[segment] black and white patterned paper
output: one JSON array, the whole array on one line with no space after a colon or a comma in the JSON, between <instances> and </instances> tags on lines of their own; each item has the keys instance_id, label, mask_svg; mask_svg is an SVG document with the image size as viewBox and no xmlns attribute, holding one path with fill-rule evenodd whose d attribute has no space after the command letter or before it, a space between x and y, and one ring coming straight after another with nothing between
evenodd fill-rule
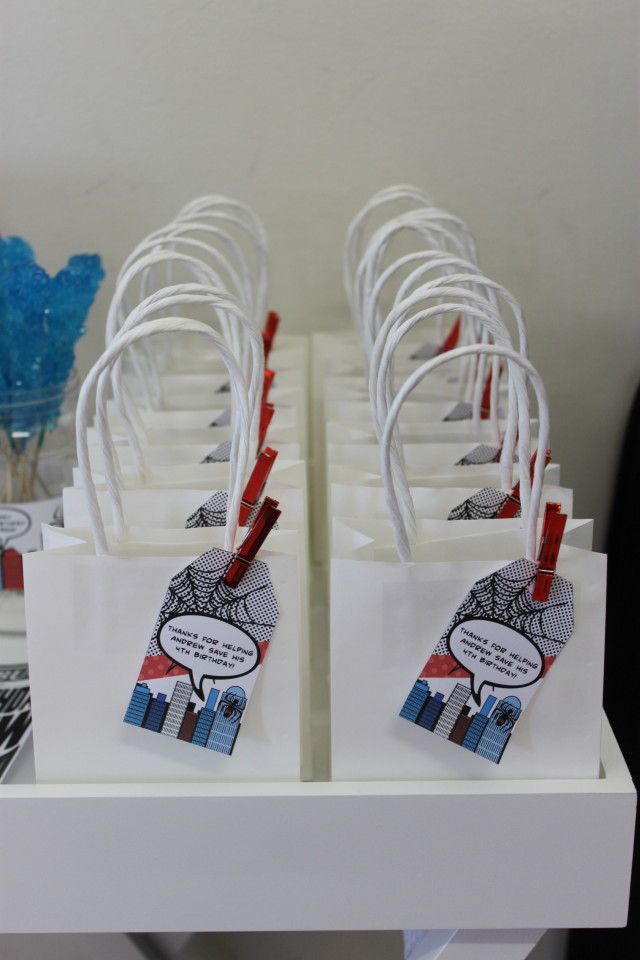
<instances>
[{"instance_id":1,"label":"black and white patterned paper","mask_svg":"<svg viewBox=\"0 0 640 960\"><path fill-rule=\"evenodd\" d=\"M229 440L219 443L200 463L228 462L230 459L232 442Z\"/></svg>"},{"instance_id":2,"label":"black and white patterned paper","mask_svg":"<svg viewBox=\"0 0 640 960\"><path fill-rule=\"evenodd\" d=\"M495 519L508 498L507 494L495 488L484 487L479 490L456 506L448 514L447 520L458 520ZM513 516L520 517L520 509L519 509Z\"/></svg>"},{"instance_id":3,"label":"black and white patterned paper","mask_svg":"<svg viewBox=\"0 0 640 960\"><path fill-rule=\"evenodd\" d=\"M227 491L217 491L211 496L186 519L185 528L209 527L226 525L228 496ZM244 526L250 526L259 511L261 500L251 511ZM274 530L279 526L276 522Z\"/></svg>"},{"instance_id":4,"label":"black and white patterned paper","mask_svg":"<svg viewBox=\"0 0 640 960\"><path fill-rule=\"evenodd\" d=\"M458 402L447 414L444 418L444 422L455 422L467 420L470 420L472 416L472 404L465 402Z\"/></svg>"},{"instance_id":5,"label":"black and white patterned paper","mask_svg":"<svg viewBox=\"0 0 640 960\"><path fill-rule=\"evenodd\" d=\"M25 663L13 665L0 666L0 782L5 778L11 766L28 738L31 728L31 711L28 669Z\"/></svg>"},{"instance_id":6,"label":"black and white patterned paper","mask_svg":"<svg viewBox=\"0 0 640 960\"><path fill-rule=\"evenodd\" d=\"M463 466L487 464L497 462L501 452L500 448L489 444L479 444L462 457L455 465Z\"/></svg>"}]
</instances>

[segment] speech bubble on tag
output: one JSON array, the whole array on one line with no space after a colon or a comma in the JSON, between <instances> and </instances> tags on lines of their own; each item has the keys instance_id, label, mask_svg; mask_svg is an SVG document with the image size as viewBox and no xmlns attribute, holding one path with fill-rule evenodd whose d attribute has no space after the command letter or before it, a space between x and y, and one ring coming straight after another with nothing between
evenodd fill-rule
<instances>
[{"instance_id":1,"label":"speech bubble on tag","mask_svg":"<svg viewBox=\"0 0 640 960\"><path fill-rule=\"evenodd\" d=\"M176 614L165 621L158 634L158 643L163 652L171 659L188 670L193 688L200 698L204 699L203 685L205 678L225 680L244 676L253 671L259 664L260 654L257 642L238 626L206 614Z\"/></svg>"},{"instance_id":2,"label":"speech bubble on tag","mask_svg":"<svg viewBox=\"0 0 640 960\"><path fill-rule=\"evenodd\" d=\"M471 675L471 691L475 702L479 705L481 701L481 690L484 685L505 688L517 688L531 685L541 677L544 667L544 659L540 650L530 638L509 626L492 620L478 618L464 620L453 627L446 640L452 657Z\"/></svg>"},{"instance_id":3,"label":"speech bubble on tag","mask_svg":"<svg viewBox=\"0 0 640 960\"><path fill-rule=\"evenodd\" d=\"M30 530L32 521L28 513L21 509L11 506L0 506L0 548L6 548L10 541L24 535Z\"/></svg>"}]
</instances>

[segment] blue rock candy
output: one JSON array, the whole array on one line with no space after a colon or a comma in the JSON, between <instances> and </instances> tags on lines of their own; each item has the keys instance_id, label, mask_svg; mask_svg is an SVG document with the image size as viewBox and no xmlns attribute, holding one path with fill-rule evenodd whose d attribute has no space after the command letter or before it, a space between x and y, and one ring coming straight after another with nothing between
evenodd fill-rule
<instances>
[{"instance_id":1,"label":"blue rock candy","mask_svg":"<svg viewBox=\"0 0 640 960\"><path fill-rule=\"evenodd\" d=\"M51 277L35 260L31 247L19 237L0 238L0 426L8 432L23 431L31 433L41 429L49 430L56 426L65 386L74 364L75 344L84 331L86 318L104 274L99 255L78 255L70 258L67 266Z\"/></svg>"}]
</instances>

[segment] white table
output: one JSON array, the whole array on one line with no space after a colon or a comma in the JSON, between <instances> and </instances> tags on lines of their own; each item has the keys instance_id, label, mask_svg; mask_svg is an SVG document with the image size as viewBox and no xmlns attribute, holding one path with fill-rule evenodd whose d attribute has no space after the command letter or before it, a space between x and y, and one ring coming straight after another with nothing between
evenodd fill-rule
<instances>
[{"instance_id":1,"label":"white table","mask_svg":"<svg viewBox=\"0 0 640 960\"><path fill-rule=\"evenodd\" d=\"M602 777L594 781L455 781L384 783L142 784L35 784L28 751L13 768L10 782L0 787L1 856L0 887L0 932L359 930L462 928L442 956L449 958L480 956L480 940L505 960L524 957L547 928L623 926L626 921L636 796L625 762L605 719L603 730ZM487 831L489 821L501 827Z\"/></svg>"}]
</instances>

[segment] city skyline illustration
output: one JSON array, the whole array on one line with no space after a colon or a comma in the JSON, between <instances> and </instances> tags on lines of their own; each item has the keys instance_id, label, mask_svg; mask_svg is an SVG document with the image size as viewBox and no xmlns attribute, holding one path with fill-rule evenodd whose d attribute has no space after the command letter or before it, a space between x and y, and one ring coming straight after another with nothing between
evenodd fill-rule
<instances>
[{"instance_id":1,"label":"city skyline illustration","mask_svg":"<svg viewBox=\"0 0 640 960\"><path fill-rule=\"evenodd\" d=\"M247 703L247 693L243 687L233 684L224 689L212 686L200 710L190 680L177 678L171 693L153 690L149 683L139 679L134 688L124 718L125 723L224 754L231 755L235 746Z\"/></svg>"},{"instance_id":2,"label":"city skyline illustration","mask_svg":"<svg viewBox=\"0 0 640 960\"><path fill-rule=\"evenodd\" d=\"M267 564L255 559L244 573L241 585L237 588L227 585L224 578L229 565L229 553L219 548L211 548L181 569L170 580L123 719L125 723L227 755L233 752L246 710L267 652L279 612ZM232 627L251 640L251 660L245 663L226 641L202 635L198 618L207 618L207 632L215 623ZM162 631L166 624L177 618L195 618L190 635L198 639L198 649L163 647L161 641ZM222 654L213 656L208 641L221 645Z\"/></svg>"},{"instance_id":3,"label":"city skyline illustration","mask_svg":"<svg viewBox=\"0 0 640 960\"><path fill-rule=\"evenodd\" d=\"M448 697L442 691L432 690L433 681L421 676L414 684L400 711L400 717L494 763L499 763L510 740L514 728L522 712L523 707L521 699L513 693L506 693L501 699L495 694L489 694L475 713L471 712L472 691L469 683L456 681Z\"/></svg>"}]
</instances>

